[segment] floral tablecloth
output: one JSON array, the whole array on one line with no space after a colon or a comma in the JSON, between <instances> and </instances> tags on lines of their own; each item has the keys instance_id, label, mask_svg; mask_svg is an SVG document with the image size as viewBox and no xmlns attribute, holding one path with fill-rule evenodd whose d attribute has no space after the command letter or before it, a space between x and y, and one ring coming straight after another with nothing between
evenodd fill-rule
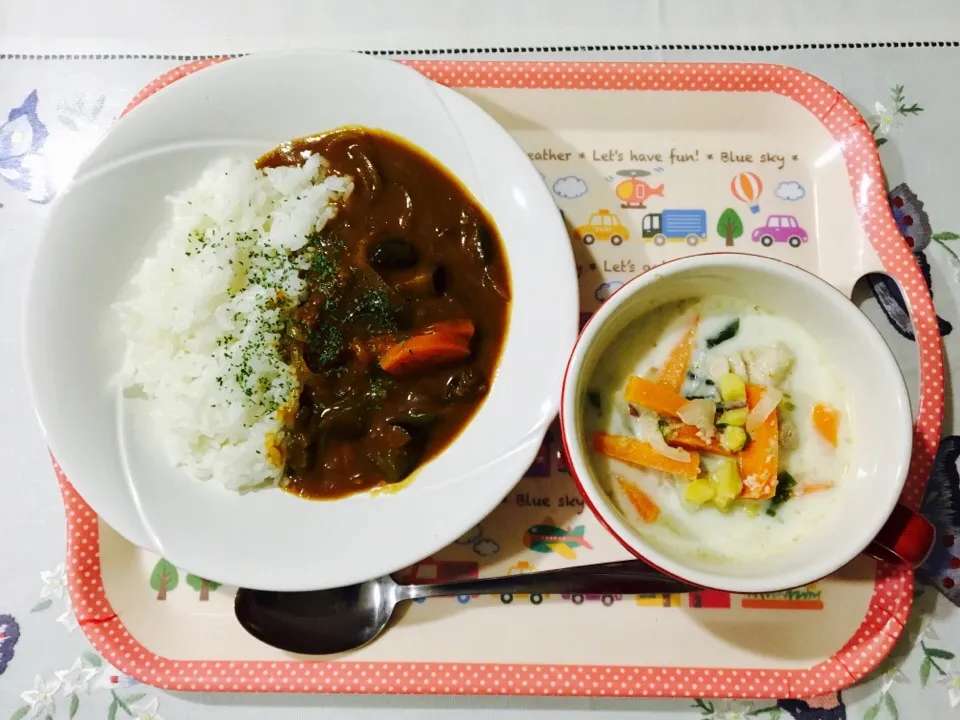
<instances>
[{"instance_id":1,"label":"floral tablecloth","mask_svg":"<svg viewBox=\"0 0 960 720\"><path fill-rule=\"evenodd\" d=\"M366 697L177 694L150 688L119 672L93 651L77 627L65 591L63 510L53 472L29 405L20 358L21 307L29 266L49 204L77 164L141 87L186 58L163 56L0 56L0 398L0 640L0 720L90 718L157 720L164 718L424 717L452 711L464 718L491 711L523 718L629 713L631 717L717 718L888 719L960 717L960 611L949 598L960 575L960 561L952 552L954 528L960 524L960 420L953 416L958 391L949 386L945 432L923 509L940 527L939 549L921 575L911 621L891 657L870 678L842 692L803 701L726 701L702 700L639 701L586 699ZM956 140L960 103L960 47L860 48L641 51L536 54L537 59L760 61L784 63L810 71L842 90L871 121L894 204L903 219L902 229L930 283L941 322L949 368L960 357L960 245L960 145ZM890 342L914 391L916 363L911 330L896 286L879 278L860 287L858 301ZM503 59L531 56L500 53Z\"/></svg>"}]
</instances>

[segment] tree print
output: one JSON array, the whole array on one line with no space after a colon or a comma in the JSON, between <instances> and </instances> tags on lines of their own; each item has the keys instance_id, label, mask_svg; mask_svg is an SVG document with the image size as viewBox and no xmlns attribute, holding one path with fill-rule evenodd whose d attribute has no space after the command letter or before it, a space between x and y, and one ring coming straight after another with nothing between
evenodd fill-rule
<instances>
[{"instance_id":1,"label":"tree print","mask_svg":"<svg viewBox=\"0 0 960 720\"><path fill-rule=\"evenodd\" d=\"M718 234L725 238L725 246L730 247L734 246L734 240L743 234L744 230L741 218L735 210L731 208L727 208L723 212L718 220L717 229Z\"/></svg>"},{"instance_id":2,"label":"tree print","mask_svg":"<svg viewBox=\"0 0 960 720\"><path fill-rule=\"evenodd\" d=\"M157 600L162 601L166 599L167 593L173 591L177 586L179 582L179 572L170 562L161 557L156 564L150 576L150 587L157 592Z\"/></svg>"},{"instance_id":3,"label":"tree print","mask_svg":"<svg viewBox=\"0 0 960 720\"><path fill-rule=\"evenodd\" d=\"M220 584L200 577L192 574L188 574L185 580L187 585L199 593L199 599L201 602L209 600L210 591L214 591L221 586Z\"/></svg>"}]
</instances>

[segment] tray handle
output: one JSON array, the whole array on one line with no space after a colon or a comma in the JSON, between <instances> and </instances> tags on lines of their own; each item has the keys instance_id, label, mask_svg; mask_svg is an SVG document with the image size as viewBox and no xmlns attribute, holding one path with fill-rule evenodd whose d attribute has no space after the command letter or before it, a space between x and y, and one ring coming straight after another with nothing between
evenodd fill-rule
<instances>
[{"instance_id":1,"label":"tray handle","mask_svg":"<svg viewBox=\"0 0 960 720\"><path fill-rule=\"evenodd\" d=\"M914 256L904 239L890 211L885 182L874 139L865 121L861 119L839 136L847 165L855 202L862 224L884 272L898 283L904 297L914 333L919 360L919 402L915 419L911 463L901 502L912 510L918 509L928 481L939 442L944 412L944 363L941 338L931 294Z\"/></svg>"}]
</instances>

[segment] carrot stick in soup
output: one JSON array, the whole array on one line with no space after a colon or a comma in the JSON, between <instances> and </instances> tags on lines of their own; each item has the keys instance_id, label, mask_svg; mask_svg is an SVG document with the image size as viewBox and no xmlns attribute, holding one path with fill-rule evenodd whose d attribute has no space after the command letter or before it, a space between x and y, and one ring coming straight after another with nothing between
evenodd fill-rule
<instances>
[{"instance_id":1,"label":"carrot stick in soup","mask_svg":"<svg viewBox=\"0 0 960 720\"><path fill-rule=\"evenodd\" d=\"M751 499L768 499L773 497L776 491L778 474L779 430L777 412L772 412L754 431L747 446L739 455L740 474L743 482L742 498ZM746 386L748 407L753 409L767 390L761 386L750 384Z\"/></svg>"},{"instance_id":2,"label":"carrot stick in soup","mask_svg":"<svg viewBox=\"0 0 960 720\"><path fill-rule=\"evenodd\" d=\"M813 425L818 434L832 446L836 448L838 441L840 415L838 410L829 404L822 403L818 403L813 407L812 416Z\"/></svg>"},{"instance_id":3,"label":"carrot stick in soup","mask_svg":"<svg viewBox=\"0 0 960 720\"><path fill-rule=\"evenodd\" d=\"M812 494L832 489L834 483L830 482L824 482L820 483L813 483L800 485L794 492L794 496L800 496Z\"/></svg>"},{"instance_id":4,"label":"carrot stick in soup","mask_svg":"<svg viewBox=\"0 0 960 720\"><path fill-rule=\"evenodd\" d=\"M699 455L695 452L689 453L690 457L686 462L666 457L656 452L650 444L634 438L602 433L595 433L593 437L594 452L635 465L665 472L689 478L696 478L699 473Z\"/></svg>"},{"instance_id":5,"label":"carrot stick in soup","mask_svg":"<svg viewBox=\"0 0 960 720\"><path fill-rule=\"evenodd\" d=\"M735 454L724 448L720 442L718 434L708 441L698 435L698 429L694 426L684 424L668 429L665 436L667 443L671 446L693 451L697 451L729 456Z\"/></svg>"},{"instance_id":6,"label":"carrot stick in soup","mask_svg":"<svg viewBox=\"0 0 960 720\"><path fill-rule=\"evenodd\" d=\"M673 348L665 363L659 379L659 384L675 393L680 393L690 362L699 324L699 313L692 313L690 326L677 346Z\"/></svg>"},{"instance_id":7,"label":"carrot stick in soup","mask_svg":"<svg viewBox=\"0 0 960 720\"><path fill-rule=\"evenodd\" d=\"M660 513L660 509L647 493L620 475L616 475L615 480L620 488L640 517L647 523L651 523L656 521Z\"/></svg>"},{"instance_id":8,"label":"carrot stick in soup","mask_svg":"<svg viewBox=\"0 0 960 720\"><path fill-rule=\"evenodd\" d=\"M662 385L638 376L631 376L628 382L624 398L630 403L644 407L658 414L674 418L679 418L679 410L688 402L686 398Z\"/></svg>"}]
</instances>

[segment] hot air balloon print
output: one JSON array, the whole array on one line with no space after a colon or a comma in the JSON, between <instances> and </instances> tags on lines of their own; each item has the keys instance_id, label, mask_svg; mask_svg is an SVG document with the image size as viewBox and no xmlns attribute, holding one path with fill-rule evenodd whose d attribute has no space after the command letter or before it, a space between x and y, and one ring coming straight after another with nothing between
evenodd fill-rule
<instances>
[{"instance_id":1,"label":"hot air balloon print","mask_svg":"<svg viewBox=\"0 0 960 720\"><path fill-rule=\"evenodd\" d=\"M748 205L751 213L758 214L760 209L758 201L763 189L763 184L760 178L755 173L749 172L742 172L733 177L730 184L731 191L735 198Z\"/></svg>"}]
</instances>

